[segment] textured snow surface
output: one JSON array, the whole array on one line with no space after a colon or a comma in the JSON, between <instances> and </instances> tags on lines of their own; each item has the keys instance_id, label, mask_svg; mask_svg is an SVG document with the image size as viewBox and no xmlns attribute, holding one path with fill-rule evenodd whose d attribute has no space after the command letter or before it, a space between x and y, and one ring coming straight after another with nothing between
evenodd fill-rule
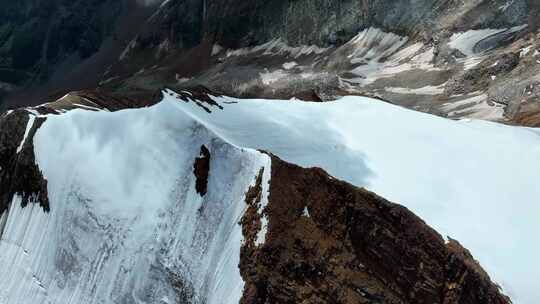
<instances>
[{"instance_id":1,"label":"textured snow surface","mask_svg":"<svg viewBox=\"0 0 540 304\"><path fill-rule=\"evenodd\" d=\"M238 303L244 288L238 268L242 238L241 228L238 223L245 207L245 193L262 167L270 173L268 156L252 150L239 148L224 142L183 112L178 101L170 102L165 101L153 107L112 113L77 110L58 116L49 116L34 138L37 163L47 179L51 211L48 215L35 203L21 209L20 197L15 197L9 212L0 217L0 229L6 221L0 245L0 304L40 303L184 303L187 298L194 303ZM204 198L196 193L193 165L202 145L206 145L212 154L208 191ZM175 291L184 290L184 298Z\"/></svg>"},{"instance_id":2,"label":"textured snow surface","mask_svg":"<svg viewBox=\"0 0 540 304\"><path fill-rule=\"evenodd\" d=\"M516 303L537 303L538 295L537 284L540 280L540 267L536 267L540 244L535 241L540 230L540 214L538 176L540 169L540 132L534 129L507 126L490 122L465 120L455 121L409 110L372 99L360 97L346 97L335 102L315 103L292 101L243 100L216 97L217 102L224 106L224 110L217 109L208 114L192 103L182 103L182 107L222 137L235 145L270 151L287 161L308 167L317 166L326 169L330 174L359 186L363 186L388 199L404 205L416 213L442 234L457 239L473 253L494 279Z\"/></svg>"},{"instance_id":3,"label":"textured snow surface","mask_svg":"<svg viewBox=\"0 0 540 304\"><path fill-rule=\"evenodd\" d=\"M47 214L35 203L22 209L17 195L9 211L0 216L0 278L0 303L183 303L188 297L195 303L237 303L241 296L243 284L238 267L242 235L238 224L245 207L245 193L261 168L265 168L263 179L263 198L259 211L263 217L263 229L258 233L257 244L264 242L266 232L264 207L267 202L270 158L252 149L265 149L286 160L306 167L319 166L338 178L371 190L414 211L442 234L459 240L468 248L516 303L536 303L540 268L535 267L540 245L534 241L540 228L540 189L537 178L540 171L540 131L480 121L455 121L416 112L368 98L346 97L334 102L314 103L295 101L241 100L223 97L215 98L225 109L212 108L209 114L192 102L186 103L166 93L164 101L154 107L109 113L79 109L48 117L33 139L37 162L48 182L51 212ZM204 198L195 192L193 163L204 143L209 149L212 157L207 193ZM179 297L178 289L183 289L185 298Z\"/></svg>"}]
</instances>

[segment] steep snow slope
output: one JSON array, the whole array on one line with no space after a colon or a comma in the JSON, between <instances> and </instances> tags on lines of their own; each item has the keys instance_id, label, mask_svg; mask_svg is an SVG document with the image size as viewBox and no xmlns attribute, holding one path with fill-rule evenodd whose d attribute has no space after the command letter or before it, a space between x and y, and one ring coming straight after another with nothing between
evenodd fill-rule
<instances>
[{"instance_id":1,"label":"steep snow slope","mask_svg":"<svg viewBox=\"0 0 540 304\"><path fill-rule=\"evenodd\" d=\"M49 115L33 138L36 161L48 182L50 213L46 213L35 203L21 209L20 197L15 197L9 211L0 217L0 275L0 303L174 303L188 300L197 303L238 303L244 286L238 267L243 234L238 223L246 206L245 193L255 181L260 169L264 167L263 193L267 193L270 159L252 148L268 150L289 161L305 166L320 166L336 177L367 188L410 208L440 232L463 242L517 303L535 303L539 271L534 267L539 244L532 242L539 227L537 199L540 194L535 178L540 169L540 136L538 130L513 127L478 121L452 121L408 110L368 98L348 97L330 103L310 103L293 101L241 100L223 97L213 98L223 109L204 102L184 102L171 92L166 92L164 101L150 108L112 112L97 112L80 109L57 115ZM195 159L201 156L202 144L209 149L212 160L206 196L198 195L193 170ZM257 236L256 245L265 241L265 216L261 220L263 228Z\"/></svg>"},{"instance_id":2,"label":"steep snow slope","mask_svg":"<svg viewBox=\"0 0 540 304\"><path fill-rule=\"evenodd\" d=\"M346 97L336 102L322 103L310 103L290 101L242 100L220 97L215 99L224 109L212 108L212 113L208 113L194 103L180 103L182 108L229 142L241 146L271 151L285 160L305 166L319 166L338 178L346 180L357 186L363 186L391 200L401 203L423 218L441 233L460 240L479 260L496 281L500 283L516 303L535 303L537 299L536 283L540 278L540 268L534 267L540 246L534 240L539 229L540 208L538 201L540 190L537 184L537 177L540 170L540 136L537 130L469 120L454 121L412 111L371 99L359 97ZM168 100L177 100L174 95L166 95Z\"/></svg>"},{"instance_id":3,"label":"steep snow slope","mask_svg":"<svg viewBox=\"0 0 540 304\"><path fill-rule=\"evenodd\" d=\"M244 287L238 268L242 233L238 223L245 207L244 196L261 168L269 165L269 157L259 152L238 148L224 142L188 116L174 103L165 101L151 108L110 113L76 110L60 115L50 115L34 137L36 160L47 181L51 212L46 214L36 203L22 209L20 198L16 196L7 214L1 215L0 228L5 225L0 244L0 303L184 303L238 303ZM202 144L210 151L212 160L207 192L203 197L196 192L193 165L201 150Z\"/></svg>"}]
</instances>

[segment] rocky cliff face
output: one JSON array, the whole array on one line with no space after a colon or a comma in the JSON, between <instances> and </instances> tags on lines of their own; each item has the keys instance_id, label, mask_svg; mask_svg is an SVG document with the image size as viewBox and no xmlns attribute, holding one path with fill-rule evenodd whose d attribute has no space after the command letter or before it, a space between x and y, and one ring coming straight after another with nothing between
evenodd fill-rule
<instances>
[{"instance_id":1,"label":"rocky cliff face","mask_svg":"<svg viewBox=\"0 0 540 304\"><path fill-rule=\"evenodd\" d=\"M523 24L529 13L525 0L517 1L411 1L407 0L391 1L320 1L305 0L297 1L281 0L274 2L251 1L247 2L190 0L191 1L169 1L159 11L152 23L157 25L146 34L158 39L158 43L167 39L173 47L188 48L198 45L206 38L227 48L238 48L262 44L279 37L292 46L315 44L319 46L326 46L343 44L365 28L376 27L386 31L410 35L429 35L444 30L463 30L482 28L505 28ZM187 14L188 18L178 18Z\"/></svg>"},{"instance_id":2,"label":"rocky cliff face","mask_svg":"<svg viewBox=\"0 0 540 304\"><path fill-rule=\"evenodd\" d=\"M351 69L346 52L338 52L331 62L323 63L306 53L289 56L283 52L278 52L283 61L247 56L239 62L224 58L220 51L233 50L263 45L270 41L281 41L274 48L316 46L318 50L335 50L366 29L373 28L397 35L408 41L398 46L403 48L422 41L426 49L435 44L433 61L439 69L444 64L445 76L437 76L435 87L448 80L448 75L463 71L463 67L453 65L456 58L461 58L454 47L446 48L446 42L455 33L484 29L506 29L530 23L530 29L536 28L536 4L528 0L466 1L383 1L295 1L281 0L270 3L257 1L240 1L170 0L159 6L139 6L134 1L114 2L101 1L93 2L83 1L66 3L54 2L42 4L30 0L19 3L8 3L2 13L5 20L0 37L2 65L6 75L1 79L3 91L17 91L17 87L35 86L46 82L46 86L33 94L26 91L7 99L12 108L17 103L42 103L44 96L55 93L61 96L67 91L102 86L108 91L116 91L129 94L135 91L159 89L163 86L185 86L204 85L229 95L279 97L351 94L352 90L337 84ZM272 71L280 68L281 64L298 60L301 54L305 63L313 64L318 68L308 73L318 75L312 79L300 73L292 73L302 81L294 80L294 85L276 87L266 82L254 85L247 80L268 70ZM385 87L374 88L356 84L354 89L366 94L374 94L388 100L407 105L404 100L413 98L394 92L377 92ZM528 31L497 38L477 48L475 52L479 53L497 46L506 46ZM410 88L419 84L400 76L398 80ZM422 102L414 107L438 114L441 109L429 109ZM384 61L392 52L383 55L374 53L378 61ZM418 99L432 98L428 95L416 94ZM449 97L441 98L444 103L456 100ZM216 73L224 75L221 79Z\"/></svg>"},{"instance_id":3,"label":"rocky cliff face","mask_svg":"<svg viewBox=\"0 0 540 304\"><path fill-rule=\"evenodd\" d=\"M254 1L238 3L231 1L171 1L164 3L146 20L114 62L109 62L108 69L97 76L101 90L126 96L159 90L164 86L178 89L204 86L227 95L244 97L293 98L312 100L332 100L344 95L368 95L417 110L452 118L478 118L531 126L539 125L540 108L535 90L538 71L537 61L536 4L524 0L510 1L284 1L265 3Z\"/></svg>"},{"instance_id":4,"label":"rocky cliff face","mask_svg":"<svg viewBox=\"0 0 540 304\"><path fill-rule=\"evenodd\" d=\"M120 12L121 2L117 1L49 1L45 2L25 0L26 1L3 1L0 16L2 23L0 38L3 82L11 82L15 80L15 84L23 84L29 81L37 83L52 74L57 65L72 55L83 60L97 52L103 42L113 31L114 20ZM13 76L18 79L8 79Z\"/></svg>"},{"instance_id":5,"label":"rocky cliff face","mask_svg":"<svg viewBox=\"0 0 540 304\"><path fill-rule=\"evenodd\" d=\"M509 299L500 294L497 287L489 283L489 278L468 252L453 240L446 244L440 236L420 219L401 206L388 202L374 194L334 179L321 169L306 169L286 163L273 156L269 201L263 211L264 217L268 218L266 240L262 246L256 246L256 232L261 229L261 216L248 210L242 221L243 229L246 240L242 250L240 269L246 285L241 303L500 303L510 303ZM257 208L262 196L261 172L254 187L247 193L246 202L251 208Z\"/></svg>"},{"instance_id":6,"label":"rocky cliff face","mask_svg":"<svg viewBox=\"0 0 540 304\"><path fill-rule=\"evenodd\" d=\"M35 162L35 156L31 139L41 124L43 123L44 119L31 116L25 111L19 110L6 115L4 114L0 120L0 186L2 190L0 194L0 213L4 213L8 208L10 202L15 194L20 194L22 197L22 204L27 205L29 202L38 201L46 212L49 210L47 193L47 184Z\"/></svg>"},{"instance_id":7,"label":"rocky cliff face","mask_svg":"<svg viewBox=\"0 0 540 304\"><path fill-rule=\"evenodd\" d=\"M18 92L15 98L34 99L46 98L50 93L87 87L94 87L109 65L116 61L119 55L138 30L139 20L147 19L155 6L142 6L133 0L111 1L106 0L76 1L35 1L31 0L17 1L4 0L1 4L0 18L0 97Z\"/></svg>"}]
</instances>

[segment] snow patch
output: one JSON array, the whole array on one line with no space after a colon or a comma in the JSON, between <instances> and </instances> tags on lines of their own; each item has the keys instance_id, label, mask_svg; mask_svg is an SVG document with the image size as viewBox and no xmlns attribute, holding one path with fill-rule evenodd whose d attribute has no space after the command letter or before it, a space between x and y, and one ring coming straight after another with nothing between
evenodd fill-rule
<instances>
[{"instance_id":1,"label":"snow patch","mask_svg":"<svg viewBox=\"0 0 540 304\"><path fill-rule=\"evenodd\" d=\"M488 37L505 31L508 29L483 29L481 30L471 30L464 32L459 33L455 33L451 36L448 44L451 48L456 49L468 56L473 56L475 53L473 49L479 42Z\"/></svg>"},{"instance_id":2,"label":"snow patch","mask_svg":"<svg viewBox=\"0 0 540 304\"><path fill-rule=\"evenodd\" d=\"M512 5L513 5L514 1L515 0L508 0L508 1L499 7L499 10L504 12L505 11Z\"/></svg>"},{"instance_id":3,"label":"snow patch","mask_svg":"<svg viewBox=\"0 0 540 304\"><path fill-rule=\"evenodd\" d=\"M523 25L510 28L498 29L491 29L471 30L464 32L458 33L454 33L450 38L448 45L452 48L458 50L467 56L471 56L475 55L474 48L478 43L487 38L491 36L505 32L511 32L509 33L520 31L528 25Z\"/></svg>"},{"instance_id":4,"label":"snow patch","mask_svg":"<svg viewBox=\"0 0 540 304\"><path fill-rule=\"evenodd\" d=\"M212 51L211 56L215 56L219 54L223 49L223 47L218 44L214 44L212 48Z\"/></svg>"},{"instance_id":5,"label":"snow patch","mask_svg":"<svg viewBox=\"0 0 540 304\"><path fill-rule=\"evenodd\" d=\"M308 217L309 218L310 216L309 211L307 207L308 206L304 207L303 214L304 217Z\"/></svg>"},{"instance_id":6,"label":"snow patch","mask_svg":"<svg viewBox=\"0 0 540 304\"><path fill-rule=\"evenodd\" d=\"M391 77L399 73L414 69L433 70L441 70L433 66L434 48L427 48L421 43L415 43L407 46L409 38L392 33L388 33L376 28L370 28L361 32L350 41L341 47L344 51L352 50L348 56L352 64L359 65L350 72L359 77L347 79L348 82L363 85L367 85L371 84L377 80L383 78Z\"/></svg>"},{"instance_id":7,"label":"snow patch","mask_svg":"<svg viewBox=\"0 0 540 304\"><path fill-rule=\"evenodd\" d=\"M122 61L127 58L127 57L132 50L136 48L137 44L137 38L139 37L135 37L134 39L130 41L130 42L126 47L121 54L119 58L119 61Z\"/></svg>"},{"instance_id":8,"label":"snow patch","mask_svg":"<svg viewBox=\"0 0 540 304\"><path fill-rule=\"evenodd\" d=\"M527 46L529 47L522 48L520 51L520 58L524 57L525 56L531 51L532 47L533 46Z\"/></svg>"},{"instance_id":9,"label":"snow patch","mask_svg":"<svg viewBox=\"0 0 540 304\"><path fill-rule=\"evenodd\" d=\"M165 0L160 4L160 8L161 8L167 5L171 0Z\"/></svg>"},{"instance_id":10,"label":"snow patch","mask_svg":"<svg viewBox=\"0 0 540 304\"><path fill-rule=\"evenodd\" d=\"M295 47L290 46L280 38L278 38L261 45L249 48L244 48L236 50L231 50L227 51L226 57L237 56L243 56L261 52L265 55L276 55L289 56L293 58L298 58L302 56L313 55L318 55L325 52L330 48L323 48L313 45L306 45Z\"/></svg>"},{"instance_id":11,"label":"snow patch","mask_svg":"<svg viewBox=\"0 0 540 304\"><path fill-rule=\"evenodd\" d=\"M259 246L265 243L268 226L268 218L265 210L267 205L268 205L270 192L271 167L271 160L268 156L263 165L264 170L262 178L262 195L261 200L258 211L261 216L261 230L257 233L256 246Z\"/></svg>"},{"instance_id":12,"label":"snow patch","mask_svg":"<svg viewBox=\"0 0 540 304\"><path fill-rule=\"evenodd\" d=\"M181 84L189 81L193 79L192 78L186 77L180 77L180 76L177 72L175 75L175 78L178 84Z\"/></svg>"},{"instance_id":13,"label":"snow patch","mask_svg":"<svg viewBox=\"0 0 540 304\"><path fill-rule=\"evenodd\" d=\"M377 61L382 58L387 57L393 54L404 45L407 43L408 39L407 37L397 35L392 33L388 33L376 28L369 28L362 31L345 45L347 47L352 47L353 51L348 56L353 64L366 62L367 61Z\"/></svg>"},{"instance_id":14,"label":"snow patch","mask_svg":"<svg viewBox=\"0 0 540 304\"><path fill-rule=\"evenodd\" d=\"M387 87L386 86L385 91L399 94L407 94L428 95L436 95L443 94L444 92L445 84L442 84L438 86L427 86L419 88L413 89L409 88L393 87Z\"/></svg>"},{"instance_id":15,"label":"snow patch","mask_svg":"<svg viewBox=\"0 0 540 304\"><path fill-rule=\"evenodd\" d=\"M449 114L447 115L452 118L461 117L466 115L468 118L490 120L498 120L503 118L504 114L504 108L502 105L493 103L494 104L488 104L488 98L487 94L482 94L475 96L461 100L457 102L448 103L443 105L441 109ZM492 80L496 80L493 77Z\"/></svg>"},{"instance_id":16,"label":"snow patch","mask_svg":"<svg viewBox=\"0 0 540 304\"><path fill-rule=\"evenodd\" d=\"M297 66L298 64L296 62L292 61L293 62L287 62L282 65L285 70L289 70Z\"/></svg>"},{"instance_id":17,"label":"snow patch","mask_svg":"<svg viewBox=\"0 0 540 304\"><path fill-rule=\"evenodd\" d=\"M264 72L259 74L261 80L264 85L269 85L282 79L286 77L288 74L282 70L276 70L271 72L267 71Z\"/></svg>"},{"instance_id":18,"label":"snow patch","mask_svg":"<svg viewBox=\"0 0 540 304\"><path fill-rule=\"evenodd\" d=\"M100 111L103 109L96 107L90 106L77 103L74 103L73 106L83 109L94 111Z\"/></svg>"},{"instance_id":19,"label":"snow patch","mask_svg":"<svg viewBox=\"0 0 540 304\"><path fill-rule=\"evenodd\" d=\"M29 120L27 123L25 131L23 138L20 143L16 151L17 154L19 154L22 150L23 147L32 128L35 120L35 116L33 115L27 115L29 116Z\"/></svg>"}]
</instances>

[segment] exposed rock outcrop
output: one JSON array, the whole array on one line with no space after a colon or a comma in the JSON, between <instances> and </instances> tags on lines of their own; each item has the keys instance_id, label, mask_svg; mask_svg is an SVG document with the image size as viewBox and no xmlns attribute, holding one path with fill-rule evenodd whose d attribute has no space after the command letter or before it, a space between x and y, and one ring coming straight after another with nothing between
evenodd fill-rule
<instances>
[{"instance_id":1,"label":"exposed rock outcrop","mask_svg":"<svg viewBox=\"0 0 540 304\"><path fill-rule=\"evenodd\" d=\"M211 155L209 150L205 145L201 146L201 151L199 157L196 158L194 164L194 174L196 177L196 183L195 187L197 192L202 196L203 196L207 193L208 179L210 168Z\"/></svg>"},{"instance_id":2,"label":"exposed rock outcrop","mask_svg":"<svg viewBox=\"0 0 540 304\"><path fill-rule=\"evenodd\" d=\"M246 241L242 249L241 272L246 284L242 303L462 303L510 303L509 299L501 294L469 252L452 239L446 244L442 237L406 208L389 202L369 192L332 178L320 168L305 169L285 162L272 156L272 175L270 186L269 203L263 212L268 219L268 228L265 244L255 246L255 231L261 231L261 216L254 212L261 195L261 181L260 176L246 198L249 207L242 221L244 234Z\"/></svg>"},{"instance_id":3,"label":"exposed rock outcrop","mask_svg":"<svg viewBox=\"0 0 540 304\"><path fill-rule=\"evenodd\" d=\"M47 182L42 175L40 170L35 161L32 139L34 135L40 126L45 120L45 118L35 118L26 111L21 109L13 112L4 114L0 119L0 214L7 209L15 194L22 196L22 201L23 205L34 202L39 202L45 211L49 211L49 206L47 192Z\"/></svg>"}]
</instances>

